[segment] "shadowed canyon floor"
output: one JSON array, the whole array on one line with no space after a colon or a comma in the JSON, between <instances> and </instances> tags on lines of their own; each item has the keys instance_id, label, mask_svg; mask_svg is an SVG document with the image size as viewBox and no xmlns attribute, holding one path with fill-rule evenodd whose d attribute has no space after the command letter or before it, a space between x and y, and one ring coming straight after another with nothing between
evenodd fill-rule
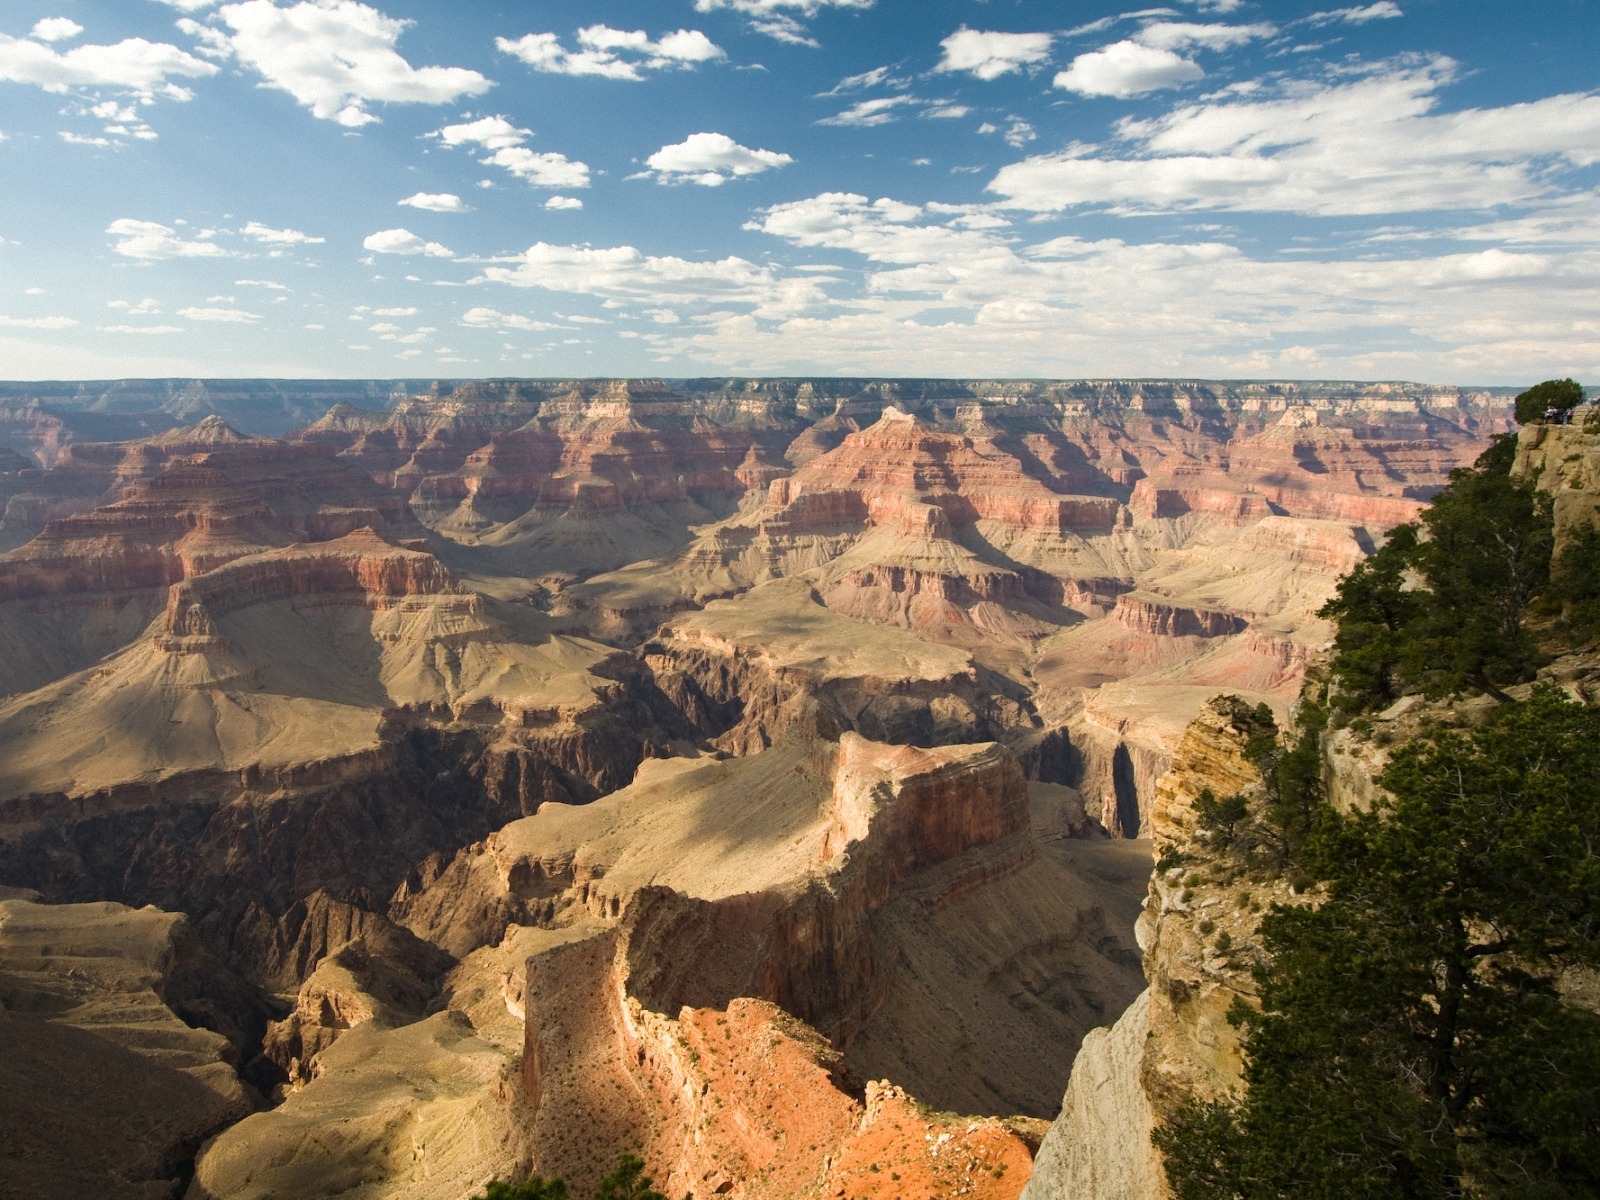
<instances>
[{"instance_id":1,"label":"shadowed canyon floor","mask_svg":"<svg viewBox=\"0 0 1600 1200\"><path fill-rule=\"evenodd\" d=\"M682 381L136 389L64 412L59 394L0 398L0 524L0 984L0 1113L29 1135L0 1145L0 1194L228 1197L466 1197L495 1175L562 1174L581 1195L625 1148L640 1152L670 1196L1017 1196L1086 1034L1114 1023L1145 986L1133 930L1150 875L1152 804L1189 724L1219 690L1284 709L1327 630L1315 614L1337 580L1509 421L1503 396L1405 385L716 381ZM254 397L278 414L250 437L229 423ZM51 1077L100 1083L93 1104L67 1105Z\"/></svg>"}]
</instances>

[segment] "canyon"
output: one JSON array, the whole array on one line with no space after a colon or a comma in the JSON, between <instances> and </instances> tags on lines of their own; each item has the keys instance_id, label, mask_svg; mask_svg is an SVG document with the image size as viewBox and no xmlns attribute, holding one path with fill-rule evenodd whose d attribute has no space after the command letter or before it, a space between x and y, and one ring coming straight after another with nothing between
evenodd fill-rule
<instances>
[{"instance_id":1,"label":"canyon","mask_svg":"<svg viewBox=\"0 0 1600 1200\"><path fill-rule=\"evenodd\" d=\"M1284 718L1329 627L1316 613L1345 574L1511 423L1508 393L1397 384L722 379L6 386L0 414L0 1034L0 1113L31 1136L0 1148L0 1179L38 1198L97 1190L155 1197L472 1196L491 1178L561 1174L580 1195L627 1149L670 1196L800 1197L1162 1195L1151 1114L1236 1076L1237 1048L1221 1015L1250 980L1185 929L1195 906L1154 863L1203 787L1248 787L1240 730L1261 703ZM1542 454L1583 484L1593 451L1554 428ZM79 1088L104 1079L94 1104L74 1109L41 1082L53 1074ZM120 1108L142 1115L96 1138Z\"/></svg>"}]
</instances>

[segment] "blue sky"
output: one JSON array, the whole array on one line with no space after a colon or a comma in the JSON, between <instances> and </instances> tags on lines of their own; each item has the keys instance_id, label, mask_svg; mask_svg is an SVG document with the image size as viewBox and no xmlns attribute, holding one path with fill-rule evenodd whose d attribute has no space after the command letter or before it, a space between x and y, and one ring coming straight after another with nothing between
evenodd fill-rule
<instances>
[{"instance_id":1,"label":"blue sky","mask_svg":"<svg viewBox=\"0 0 1600 1200\"><path fill-rule=\"evenodd\" d=\"M180 375L391 377L780 374L1365 378L1515 385L1561 374L1600 380L1600 5L1593 0L1380 0L1352 5L1199 0L1140 10L1086 0L539 0L516 4L415 0L5 0L0 24L0 378Z\"/></svg>"}]
</instances>

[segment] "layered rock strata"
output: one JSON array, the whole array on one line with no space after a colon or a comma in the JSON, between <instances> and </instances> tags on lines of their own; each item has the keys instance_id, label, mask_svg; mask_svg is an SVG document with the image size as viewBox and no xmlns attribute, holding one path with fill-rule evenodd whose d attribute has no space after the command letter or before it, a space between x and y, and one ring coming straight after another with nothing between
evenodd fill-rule
<instances>
[{"instance_id":1,"label":"layered rock strata","mask_svg":"<svg viewBox=\"0 0 1600 1200\"><path fill-rule=\"evenodd\" d=\"M208 983L183 1011L227 1030L242 1072L282 1104L223 1135L202 1162L194 1195L439 1195L538 1167L586 1185L620 1147L643 1149L667 1190L755 1195L1016 1194L1032 1137L1027 1123L951 1120L939 1111L1050 1114L1066 1082L1070 1047L1123 1008L1142 982L1127 937L1150 858L1142 843L1081 838L1177 828L1184 803L1156 790L1168 762L1204 758L1183 730L1218 688L1283 709L1324 631L1313 617L1335 580L1504 421L1497 398L1406 386L702 380L485 383L356 396L284 445L211 421L116 445L64 425L28 444L56 470L0 461L6 508L0 581L0 881L30 884L57 900L153 903L190 913L194 937L229 954L249 987ZM1209 899L1199 884L1167 879L1150 961L1170 986L1084 1051L1078 1129L1109 1138L1123 1117L1088 1097L1135 1058L1150 1112L1227 1075L1215 1011L1230 968L1185 920Z\"/></svg>"},{"instance_id":2,"label":"layered rock strata","mask_svg":"<svg viewBox=\"0 0 1600 1200\"><path fill-rule=\"evenodd\" d=\"M386 1122L387 1084L370 1103L353 1100L353 1075L390 1053L400 1074L422 1070L457 1013L470 1015L477 1032L457 1045L477 1089L468 1109L475 1136L503 1120L509 1161L587 1187L616 1145L636 1146L671 1193L775 1197L896 1194L913 1185L942 1195L1015 1196L1042 1124L951 1117L916 1103L917 1085L861 1084L855 1054L883 1063L913 1030L1017 1041L1016 1051L973 1092L1011 1108L1037 1075L1039 1038L1076 1039L1139 985L1119 928L1140 872L1031 835L1027 789L1012 756L996 745L917 750L879 745L848 733L837 743L801 738L745 759L648 763L633 786L584 807L549 805L464 852L425 886L402 895L391 914L423 938L446 944L460 963L446 978L447 1013L393 1031L362 980L343 980L344 952L319 969L302 1001L337 992L354 1021L316 1055L284 1106L226 1133L200 1160L196 1195L312 1195L300 1163L313 1118L338 1097L350 1105L342 1154L369 1170L384 1195L418 1196L423 1177L458 1178L453 1137L427 1134L430 1149L415 1171L392 1165L396 1134ZM987 932L955 952L905 938L909 904ZM520 1085L510 1089L506 1015L521 1022ZM430 1084L417 1121L436 1131L446 1102ZM947 1109L963 1085L934 1071L925 1081ZM1017 990L1031 994L1034 1029L1018 1030ZM1052 989L1062 974L1077 979L1075 1004Z\"/></svg>"}]
</instances>

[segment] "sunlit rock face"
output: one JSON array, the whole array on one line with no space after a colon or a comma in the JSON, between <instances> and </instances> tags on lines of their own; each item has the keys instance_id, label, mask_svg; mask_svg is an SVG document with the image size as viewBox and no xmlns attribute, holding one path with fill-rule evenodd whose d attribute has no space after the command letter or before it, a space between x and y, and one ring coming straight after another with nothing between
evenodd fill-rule
<instances>
[{"instance_id":1,"label":"sunlit rock face","mask_svg":"<svg viewBox=\"0 0 1600 1200\"><path fill-rule=\"evenodd\" d=\"M820 380L594 381L332 390L326 413L283 438L240 432L244 387L219 417L159 397L144 428L55 417L37 404L0 420L0 880L61 920L109 905L168 930L182 988L150 966L151 1021L194 1025L182 1121L152 1124L115 1152L160 1187L187 1173L201 1137L227 1128L198 1159L191 1196L439 1196L536 1168L585 1189L622 1149L639 1151L670 1195L1017 1195L1074 1066L1071 1145L1091 1145L1165 1100L1126 1084L1128 1062L1229 1070L1211 1002L1171 988L1129 1008L1149 979L1205 967L1167 893L1142 966L1133 935L1157 840L1182 824L1184 778L1221 780L1234 760L1217 693L1284 712L1327 628L1315 615L1337 581L1507 422L1503 398L1412 386ZM0 1029L38 1017L85 1063L104 1032L14 1004L7 991ZM1587 461L1553 440L1541 462ZM307 399L262 390L281 415Z\"/></svg>"},{"instance_id":2,"label":"sunlit rock face","mask_svg":"<svg viewBox=\"0 0 1600 1200\"><path fill-rule=\"evenodd\" d=\"M1238 795L1260 784L1260 772L1245 756L1245 746L1256 727L1250 705L1226 695L1207 702L1179 740L1171 767L1157 785L1150 823L1156 854L1182 849L1185 866L1153 872L1137 931L1148 988L1112 1025L1089 1034L1076 1061L1060 1113L1044 1139L1023 1200L1066 1200L1082 1196L1160 1198L1170 1195L1160 1157L1150 1140L1151 1131L1169 1114L1188 1100L1222 1100L1237 1086L1243 1068L1239 1037L1226 1015L1237 999L1255 995L1249 960L1217 951L1219 930L1241 946L1250 946L1261 911L1275 901L1293 901L1283 880L1190 885L1207 867L1203 845L1194 841L1194 802L1204 791L1216 796Z\"/></svg>"}]
</instances>

